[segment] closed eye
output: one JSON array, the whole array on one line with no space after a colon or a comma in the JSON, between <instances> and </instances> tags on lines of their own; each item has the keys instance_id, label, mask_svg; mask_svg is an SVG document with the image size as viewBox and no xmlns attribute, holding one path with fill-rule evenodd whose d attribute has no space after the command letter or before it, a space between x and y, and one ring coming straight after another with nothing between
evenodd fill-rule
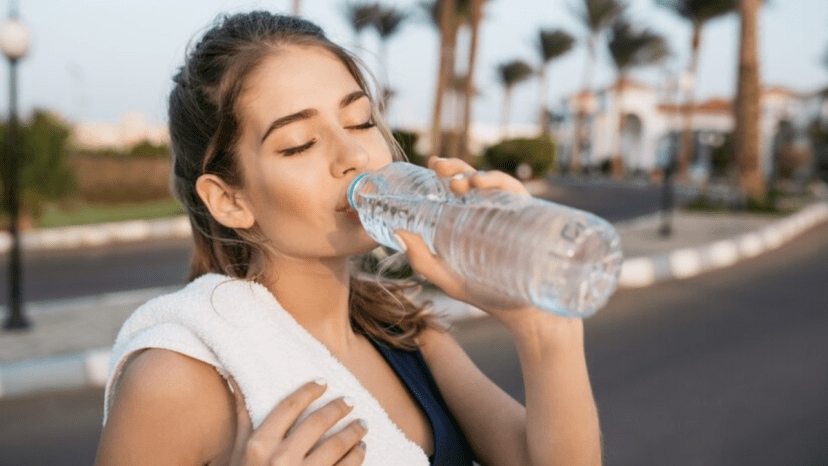
<instances>
[{"instance_id":1,"label":"closed eye","mask_svg":"<svg viewBox=\"0 0 828 466\"><path fill-rule=\"evenodd\" d=\"M358 125L350 127L348 128L351 129L363 130L372 128L376 126L376 124L373 119L371 119L365 123Z\"/></svg>"},{"instance_id":2,"label":"closed eye","mask_svg":"<svg viewBox=\"0 0 828 466\"><path fill-rule=\"evenodd\" d=\"M309 149L316 143L316 139L314 139L305 144L291 148L279 151L279 153L285 156L289 156L301 153Z\"/></svg>"}]
</instances>

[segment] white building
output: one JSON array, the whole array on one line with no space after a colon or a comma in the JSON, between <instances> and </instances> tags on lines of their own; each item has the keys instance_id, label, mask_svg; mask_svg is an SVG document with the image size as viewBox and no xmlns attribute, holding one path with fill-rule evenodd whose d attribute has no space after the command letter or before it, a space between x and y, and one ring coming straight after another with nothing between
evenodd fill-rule
<instances>
[{"instance_id":1,"label":"white building","mask_svg":"<svg viewBox=\"0 0 828 466\"><path fill-rule=\"evenodd\" d=\"M104 149L108 148L122 150L127 149L142 141L148 141L156 145L169 144L169 135L167 125L151 124L143 113L132 112L124 115L119 122L113 123L103 122L87 123L78 123L72 128L71 143L77 147L88 149Z\"/></svg>"},{"instance_id":2,"label":"white building","mask_svg":"<svg viewBox=\"0 0 828 466\"><path fill-rule=\"evenodd\" d=\"M664 165L670 154L674 150L683 127L682 105L678 103L679 94L673 89L659 89L630 80L625 80L596 92L575 94L568 99L563 110L564 120L555 127L554 132L561 146L562 160L568 160L574 138L574 116L580 106L586 113L587 144L581 155L582 165L596 166L611 158L619 149L627 169L647 172ZM803 95L781 87L765 88L761 97L762 116L760 124L763 171L769 172L775 137L781 121L788 121L801 133L812 119L821 114L828 115L828 102L822 93ZM696 103L694 107L693 125L696 138L694 172L704 177L710 160L705 158L709 152L706 148L723 140L720 136L733 131L734 125L732 103L729 99L715 98ZM623 113L623 130L619 131L619 117Z\"/></svg>"}]
</instances>

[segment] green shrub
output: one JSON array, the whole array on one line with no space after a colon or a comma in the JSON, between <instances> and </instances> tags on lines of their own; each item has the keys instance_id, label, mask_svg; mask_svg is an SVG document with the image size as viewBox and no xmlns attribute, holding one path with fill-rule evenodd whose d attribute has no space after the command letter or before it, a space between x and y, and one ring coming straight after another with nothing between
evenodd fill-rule
<instances>
[{"instance_id":1,"label":"green shrub","mask_svg":"<svg viewBox=\"0 0 828 466\"><path fill-rule=\"evenodd\" d=\"M402 130L395 130L391 132L410 162L422 166L426 166L427 156L424 155L417 152L416 147L419 137L418 133Z\"/></svg>"},{"instance_id":2,"label":"green shrub","mask_svg":"<svg viewBox=\"0 0 828 466\"><path fill-rule=\"evenodd\" d=\"M69 135L69 128L50 112L37 110L32 116L31 120L20 122L17 143L18 177L22 215L40 216L42 202L64 198L74 193L76 189L75 177L67 162L67 152L66 148ZM0 129L0 181L5 181L9 175L8 127L4 121ZM3 212L9 212L8 199L4 195L0 206Z\"/></svg>"},{"instance_id":3,"label":"green shrub","mask_svg":"<svg viewBox=\"0 0 828 466\"><path fill-rule=\"evenodd\" d=\"M131 147L128 152L128 156L132 157L155 158L162 158L166 159L170 157L171 152L169 146L165 144L159 144L157 145L145 140Z\"/></svg>"},{"instance_id":4,"label":"green shrub","mask_svg":"<svg viewBox=\"0 0 828 466\"><path fill-rule=\"evenodd\" d=\"M486 149L483 156L490 168L503 171L514 176L519 165L526 162L532 169L533 177L542 176L555 167L556 151L556 146L551 137L542 136L535 138L526 138L508 139Z\"/></svg>"}]
</instances>

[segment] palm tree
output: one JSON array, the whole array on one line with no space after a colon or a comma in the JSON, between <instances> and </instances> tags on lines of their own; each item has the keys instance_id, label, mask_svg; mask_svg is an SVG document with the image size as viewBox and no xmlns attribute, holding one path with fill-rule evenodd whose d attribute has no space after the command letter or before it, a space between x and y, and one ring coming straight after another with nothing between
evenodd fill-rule
<instances>
[{"instance_id":1,"label":"palm tree","mask_svg":"<svg viewBox=\"0 0 828 466\"><path fill-rule=\"evenodd\" d=\"M737 93L734 109L735 115L734 148L739 169L741 188L748 200L761 201L765 196L765 182L760 165L760 143L759 120L761 115L759 61L757 46L758 26L758 11L760 7L760 0L739 0L738 9L741 23Z\"/></svg>"},{"instance_id":2,"label":"palm tree","mask_svg":"<svg viewBox=\"0 0 828 466\"><path fill-rule=\"evenodd\" d=\"M299 16L301 12L301 0L293 0L292 5L292 15L295 16Z\"/></svg>"},{"instance_id":3,"label":"palm tree","mask_svg":"<svg viewBox=\"0 0 828 466\"><path fill-rule=\"evenodd\" d=\"M361 48L361 34L365 29L375 23L380 9L379 3L375 2L352 2L350 1L344 4L344 13L349 24L353 30L357 44L357 48Z\"/></svg>"},{"instance_id":4,"label":"palm tree","mask_svg":"<svg viewBox=\"0 0 828 466\"><path fill-rule=\"evenodd\" d=\"M429 3L422 3L421 6L429 13L433 23L438 27L440 42L440 51L431 127L431 155L439 155L442 150L442 116L443 102L446 91L449 86L454 74L454 64L453 60L455 51L457 24L457 0L434 0Z\"/></svg>"},{"instance_id":5,"label":"palm tree","mask_svg":"<svg viewBox=\"0 0 828 466\"><path fill-rule=\"evenodd\" d=\"M694 143L693 136L693 117L694 109L696 72L697 72L702 30L708 21L735 11L738 0L656 0L657 4L664 6L692 24L691 59L685 78L686 90L683 111L683 130L681 140L678 163L678 175L686 178L691 160Z\"/></svg>"},{"instance_id":6,"label":"palm tree","mask_svg":"<svg viewBox=\"0 0 828 466\"><path fill-rule=\"evenodd\" d=\"M558 29L541 29L538 34L537 47L541 60L541 65L538 72L539 84L539 119L540 133L544 135L548 134L549 128L549 114L547 106L547 69L550 63L556 59L569 52L572 48L575 41L574 37L565 31Z\"/></svg>"},{"instance_id":7,"label":"palm tree","mask_svg":"<svg viewBox=\"0 0 828 466\"><path fill-rule=\"evenodd\" d=\"M623 176L624 166L621 143L624 127L623 95L629 72L634 68L656 64L665 59L670 54L668 44L664 38L648 29L636 30L627 20L623 19L613 24L609 48L611 56L618 73L618 80L616 86L616 97L618 112L618 136L616 142L616 149L612 159L612 172L615 177Z\"/></svg>"},{"instance_id":8,"label":"palm tree","mask_svg":"<svg viewBox=\"0 0 828 466\"><path fill-rule=\"evenodd\" d=\"M381 108L385 109L391 96L393 96L393 92L387 79L388 68L387 53L388 42L399 30L404 21L409 17L409 13L394 7L389 7L377 4L370 26L376 30L380 40L380 63L383 73L386 77L383 84Z\"/></svg>"},{"instance_id":9,"label":"palm tree","mask_svg":"<svg viewBox=\"0 0 828 466\"><path fill-rule=\"evenodd\" d=\"M479 42L479 32L483 19L483 9L487 0L471 0L469 20L469 25L471 29L469 50L466 75L464 82L463 99L462 123L460 134L458 141L459 146L456 151L463 160L470 161L471 155L469 148L469 135L472 116L472 104L476 93L476 89L474 85L474 73L476 65L476 61Z\"/></svg>"},{"instance_id":10,"label":"palm tree","mask_svg":"<svg viewBox=\"0 0 828 466\"><path fill-rule=\"evenodd\" d=\"M511 98L511 93L515 85L529 78L534 72L531 66L522 60L514 60L498 65L498 76L501 83L504 87L504 99L501 124L501 134L508 137L508 129Z\"/></svg>"},{"instance_id":11,"label":"palm tree","mask_svg":"<svg viewBox=\"0 0 828 466\"><path fill-rule=\"evenodd\" d=\"M590 92L592 74L597 52L598 41L602 33L610 27L625 11L627 5L621 0L582 0L581 4L572 10L575 15L587 29L588 33L586 41L588 56L585 68L581 95ZM584 127L586 116L584 110L579 108L576 113L575 130L570 159L570 169L574 172L579 171L581 166L580 153L584 138Z\"/></svg>"}]
</instances>

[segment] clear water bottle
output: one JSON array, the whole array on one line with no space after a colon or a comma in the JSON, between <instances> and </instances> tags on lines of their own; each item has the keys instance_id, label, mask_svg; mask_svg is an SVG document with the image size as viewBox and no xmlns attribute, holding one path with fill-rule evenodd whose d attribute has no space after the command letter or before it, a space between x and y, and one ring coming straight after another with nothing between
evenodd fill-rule
<instances>
[{"instance_id":1,"label":"clear water bottle","mask_svg":"<svg viewBox=\"0 0 828 466\"><path fill-rule=\"evenodd\" d=\"M453 270L481 289L494 291L562 316L587 317L603 307L616 288L622 261L619 236L608 222L590 213L531 197L490 189L474 189L461 196L452 193L446 179L438 177L435 172L409 163L395 162L375 172L362 174L351 185L348 195L351 206L358 214L367 233L380 244L399 250L399 246L393 237L394 230L406 230L421 236L433 253L443 258Z\"/></svg>"}]
</instances>

